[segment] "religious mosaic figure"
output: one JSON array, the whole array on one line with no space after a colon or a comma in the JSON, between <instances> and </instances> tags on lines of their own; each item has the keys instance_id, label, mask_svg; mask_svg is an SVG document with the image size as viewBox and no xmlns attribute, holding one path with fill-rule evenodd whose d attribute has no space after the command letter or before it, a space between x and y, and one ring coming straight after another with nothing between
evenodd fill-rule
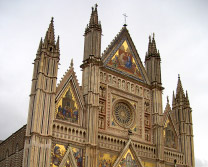
<instances>
[{"instance_id":1,"label":"religious mosaic figure","mask_svg":"<svg viewBox=\"0 0 208 167\"><path fill-rule=\"evenodd\" d=\"M110 153L100 153L99 158L99 162L98 167L112 167L114 163L117 158L117 156Z\"/></svg>"},{"instance_id":2,"label":"religious mosaic figure","mask_svg":"<svg viewBox=\"0 0 208 167\"><path fill-rule=\"evenodd\" d=\"M126 158L123 158L120 163L120 167L138 167L135 161L132 157L130 153L129 152L126 156Z\"/></svg>"},{"instance_id":3,"label":"religious mosaic figure","mask_svg":"<svg viewBox=\"0 0 208 167\"><path fill-rule=\"evenodd\" d=\"M176 141L173 129L172 128L170 122L168 122L167 125L164 130L165 132L165 146L167 147L176 148Z\"/></svg>"},{"instance_id":4,"label":"religious mosaic figure","mask_svg":"<svg viewBox=\"0 0 208 167\"><path fill-rule=\"evenodd\" d=\"M65 155L66 151L66 150L65 146L57 144L53 147L52 152L52 156L51 154L52 160L51 166L54 167L60 166L58 165L60 164L62 160L64 155Z\"/></svg>"},{"instance_id":5,"label":"religious mosaic figure","mask_svg":"<svg viewBox=\"0 0 208 167\"><path fill-rule=\"evenodd\" d=\"M83 162L82 149L76 148L72 148L73 154L75 159L77 163L77 167L83 167Z\"/></svg>"},{"instance_id":6,"label":"religious mosaic figure","mask_svg":"<svg viewBox=\"0 0 208 167\"><path fill-rule=\"evenodd\" d=\"M57 119L68 120L73 123L78 123L78 109L75 103L75 100L73 100L72 94L70 90L71 89L69 89L66 94L64 98L62 100L62 104L58 106L58 108Z\"/></svg>"},{"instance_id":7,"label":"religious mosaic figure","mask_svg":"<svg viewBox=\"0 0 208 167\"><path fill-rule=\"evenodd\" d=\"M128 73L129 74L133 75L142 79L141 73L140 72L137 66L134 58L130 50L126 40L125 40L118 50L117 51L109 62L108 65L114 68Z\"/></svg>"}]
</instances>

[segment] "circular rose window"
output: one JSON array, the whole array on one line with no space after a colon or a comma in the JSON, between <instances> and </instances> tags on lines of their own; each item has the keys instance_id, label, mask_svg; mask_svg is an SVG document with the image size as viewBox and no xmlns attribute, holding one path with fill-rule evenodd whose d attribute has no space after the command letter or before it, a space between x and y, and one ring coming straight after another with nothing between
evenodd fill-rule
<instances>
[{"instance_id":1,"label":"circular rose window","mask_svg":"<svg viewBox=\"0 0 208 167\"><path fill-rule=\"evenodd\" d=\"M114 118L119 125L123 127L127 127L131 125L133 122L133 112L131 108L126 103L122 102L119 102L115 104L113 110L113 114Z\"/></svg>"}]
</instances>

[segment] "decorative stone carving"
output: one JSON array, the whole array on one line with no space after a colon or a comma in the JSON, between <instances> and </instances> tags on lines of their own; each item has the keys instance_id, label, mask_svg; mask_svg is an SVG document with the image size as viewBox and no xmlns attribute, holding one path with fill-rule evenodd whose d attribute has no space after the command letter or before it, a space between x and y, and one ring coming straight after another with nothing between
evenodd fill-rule
<instances>
[{"instance_id":1,"label":"decorative stone carving","mask_svg":"<svg viewBox=\"0 0 208 167\"><path fill-rule=\"evenodd\" d=\"M125 80L122 80L122 89L125 90Z\"/></svg>"},{"instance_id":2,"label":"decorative stone carving","mask_svg":"<svg viewBox=\"0 0 208 167\"><path fill-rule=\"evenodd\" d=\"M103 116L99 116L98 126L100 129L104 129L105 128L105 124L104 117Z\"/></svg>"},{"instance_id":3,"label":"decorative stone carving","mask_svg":"<svg viewBox=\"0 0 208 167\"><path fill-rule=\"evenodd\" d=\"M150 113L150 104L149 100L145 100L144 107L145 112Z\"/></svg>"},{"instance_id":4,"label":"decorative stone carving","mask_svg":"<svg viewBox=\"0 0 208 167\"><path fill-rule=\"evenodd\" d=\"M133 125L132 124L135 116L134 113L128 104L124 102L118 102L114 105L113 110L113 115L115 120L120 126L125 127L125 128L131 126L129 125Z\"/></svg>"},{"instance_id":5,"label":"decorative stone carving","mask_svg":"<svg viewBox=\"0 0 208 167\"><path fill-rule=\"evenodd\" d=\"M134 93L134 84L131 84L131 92Z\"/></svg>"},{"instance_id":6,"label":"decorative stone carving","mask_svg":"<svg viewBox=\"0 0 208 167\"><path fill-rule=\"evenodd\" d=\"M106 88L104 86L100 86L99 92L100 96L100 97L105 98L106 96Z\"/></svg>"},{"instance_id":7,"label":"decorative stone carving","mask_svg":"<svg viewBox=\"0 0 208 167\"><path fill-rule=\"evenodd\" d=\"M118 88L121 88L121 79L118 79Z\"/></svg>"}]
</instances>

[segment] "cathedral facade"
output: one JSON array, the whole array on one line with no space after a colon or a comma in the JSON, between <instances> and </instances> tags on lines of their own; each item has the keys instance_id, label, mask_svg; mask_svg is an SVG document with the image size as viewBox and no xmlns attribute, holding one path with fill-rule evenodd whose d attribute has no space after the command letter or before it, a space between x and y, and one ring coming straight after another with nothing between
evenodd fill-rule
<instances>
[{"instance_id":1,"label":"cathedral facade","mask_svg":"<svg viewBox=\"0 0 208 167\"><path fill-rule=\"evenodd\" d=\"M148 50L145 57L144 67L126 26L125 24L121 30L101 56L101 40L102 28L98 18L97 5L92 10L89 23L85 30L85 34L83 62L80 66L82 70L82 82L81 87L78 83L72 61L70 67L58 85L57 84L57 75L60 56L59 37L55 41L53 18L51 21L44 40L41 39L37 53L34 62L34 66L27 124L13 134L0 144L0 167L7 167L107 167L195 167L194 156L193 132L192 119L192 110L189 103L188 93L184 92L180 78L178 77L177 89L173 95L171 107L168 99L164 111L162 105L162 93L163 89L161 77L161 59L159 51L157 49L154 35L149 38Z\"/></svg>"}]
</instances>

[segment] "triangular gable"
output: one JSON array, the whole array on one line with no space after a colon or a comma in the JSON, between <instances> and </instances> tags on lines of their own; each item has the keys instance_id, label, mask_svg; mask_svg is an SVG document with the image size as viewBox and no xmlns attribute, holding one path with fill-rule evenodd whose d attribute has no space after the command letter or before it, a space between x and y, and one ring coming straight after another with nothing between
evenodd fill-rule
<instances>
[{"instance_id":1,"label":"triangular gable","mask_svg":"<svg viewBox=\"0 0 208 167\"><path fill-rule=\"evenodd\" d=\"M77 164L75 158L74 158L72 149L69 145L67 151L62 160L59 166L60 167L77 167Z\"/></svg>"},{"instance_id":2,"label":"triangular gable","mask_svg":"<svg viewBox=\"0 0 208 167\"><path fill-rule=\"evenodd\" d=\"M178 134L176 130L175 126L172 120L170 113L170 111L168 111L166 115L166 118L164 122L163 137L164 135L164 145L167 147L174 148L176 149L178 144L177 142Z\"/></svg>"},{"instance_id":3,"label":"triangular gable","mask_svg":"<svg viewBox=\"0 0 208 167\"><path fill-rule=\"evenodd\" d=\"M80 124L83 116L83 112L84 106L83 97L81 93L80 89L73 67L71 67L66 73L57 88L56 97L55 117L55 119L57 119L71 122L72 123Z\"/></svg>"},{"instance_id":4,"label":"triangular gable","mask_svg":"<svg viewBox=\"0 0 208 167\"><path fill-rule=\"evenodd\" d=\"M139 167L143 167L142 163L140 158L138 157L133 145L132 144L131 139L129 139L128 143L126 145L115 162L113 166L114 167L130 166ZM129 163L130 165L127 164Z\"/></svg>"},{"instance_id":5,"label":"triangular gable","mask_svg":"<svg viewBox=\"0 0 208 167\"><path fill-rule=\"evenodd\" d=\"M103 54L102 58L103 64L104 62L104 67L111 70L122 74L129 77L137 80L141 82L148 83L149 85L149 81L144 67L139 56L128 31L125 27L124 27L116 37L111 44Z\"/></svg>"},{"instance_id":6,"label":"triangular gable","mask_svg":"<svg viewBox=\"0 0 208 167\"><path fill-rule=\"evenodd\" d=\"M166 111L164 114L166 115L164 115L164 119L163 126L165 127L169 121L170 123L171 121L171 125L172 125L175 132L177 136L179 135L174 122L171 114L171 110L168 110L170 111Z\"/></svg>"}]
</instances>

